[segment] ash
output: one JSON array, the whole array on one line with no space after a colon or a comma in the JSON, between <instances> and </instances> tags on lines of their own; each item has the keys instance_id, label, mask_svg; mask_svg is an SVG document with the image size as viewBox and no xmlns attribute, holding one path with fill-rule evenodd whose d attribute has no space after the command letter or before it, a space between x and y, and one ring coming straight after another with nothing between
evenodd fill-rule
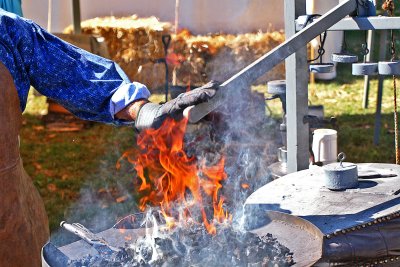
<instances>
[{"instance_id":1,"label":"ash","mask_svg":"<svg viewBox=\"0 0 400 267\"><path fill-rule=\"evenodd\" d=\"M217 227L217 235L210 235L202 225L197 225L189 227L180 227L173 230L168 230L168 233L160 233L158 237L146 236L140 238L132 244L127 244L117 252L113 253L112 255L88 257L80 260L69 262L69 266L77 267L86 266L172 266L245 266L249 267L262 266L290 266L294 264L292 255L288 249L282 245L270 234L260 237L250 232L236 231L230 226L220 223Z\"/></svg>"}]
</instances>

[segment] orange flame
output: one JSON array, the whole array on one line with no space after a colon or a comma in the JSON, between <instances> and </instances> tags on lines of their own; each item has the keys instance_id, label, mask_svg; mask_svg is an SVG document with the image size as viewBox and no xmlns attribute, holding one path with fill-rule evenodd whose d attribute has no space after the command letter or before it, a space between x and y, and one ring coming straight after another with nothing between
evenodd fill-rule
<instances>
[{"instance_id":1,"label":"orange flame","mask_svg":"<svg viewBox=\"0 0 400 267\"><path fill-rule=\"evenodd\" d=\"M227 176L224 170L225 160L223 157L215 166L206 166L204 161L198 162L195 157L189 157L184 150L184 135L186 130L187 120L184 119L178 122L172 119L167 119L159 129L150 129L142 132L138 137L137 143L139 151L132 150L125 153L122 157L133 163L140 181L138 186L138 190L141 194L139 205L140 209L144 211L148 204L159 206L164 216L168 226L172 227L176 225L176 206L183 207L183 212L179 213L179 220L184 222L190 218L197 220L191 217L191 208L199 210L203 222L209 233L214 234L217 232L213 221L223 222L231 217L223 208L224 199L219 196L219 191L222 187L221 182L225 180ZM213 220L208 220L207 215L206 208L211 206L214 208ZM207 205L208 200L213 201Z\"/></svg>"},{"instance_id":2,"label":"orange flame","mask_svg":"<svg viewBox=\"0 0 400 267\"><path fill-rule=\"evenodd\" d=\"M242 183L241 186L243 189L249 189L250 185L246 183Z\"/></svg>"}]
</instances>

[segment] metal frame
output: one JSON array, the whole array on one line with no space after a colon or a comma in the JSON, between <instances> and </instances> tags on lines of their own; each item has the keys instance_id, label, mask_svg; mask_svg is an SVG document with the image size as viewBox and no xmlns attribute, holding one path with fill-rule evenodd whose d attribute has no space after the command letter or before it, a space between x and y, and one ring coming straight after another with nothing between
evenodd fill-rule
<instances>
[{"instance_id":1,"label":"metal frame","mask_svg":"<svg viewBox=\"0 0 400 267\"><path fill-rule=\"evenodd\" d=\"M364 78L364 89L363 104L363 108L366 109L368 108L369 102L370 81L370 77L369 75L365 75ZM373 52L374 48L374 33L372 30L368 30L367 39L367 43L368 49L371 51L365 57L365 61L367 62L371 62Z\"/></svg>"},{"instance_id":2,"label":"metal frame","mask_svg":"<svg viewBox=\"0 0 400 267\"><path fill-rule=\"evenodd\" d=\"M298 170L307 169L309 164L309 134L308 125L304 125L303 119L308 113L308 79L307 49L305 45L295 53L286 59L285 64L286 68L286 77L291 77L286 79L287 122L287 160L288 172L294 172ZM287 39L296 34L295 20L300 15L305 14L305 0L285 0L284 12L285 16L285 33Z\"/></svg>"},{"instance_id":3,"label":"metal frame","mask_svg":"<svg viewBox=\"0 0 400 267\"><path fill-rule=\"evenodd\" d=\"M296 13L295 6L300 8L296 10L301 11L301 6L305 6L305 0L285 0L285 23L292 35L287 34L287 40L276 47L246 67L226 81L222 83L215 97L204 103L194 106L189 113L189 122L193 123L197 122L224 102L225 95L231 93L238 93L238 90L246 90L261 76L270 70L275 66L296 52L306 47L307 43L332 26L346 16L356 10L358 0L348 0L343 2L319 18L317 23L311 23L299 32L295 33L295 21ZM297 118L293 118L288 114L291 124L298 124L297 128L292 126L290 130L295 132L296 142L292 147L294 149L293 153L297 154L297 151L305 151L304 146L309 144L299 143L304 137L297 138L297 132L305 132L301 129L307 125L302 124L303 119L297 123ZM298 165L302 168L309 164L296 164L295 168L288 167L292 170L298 169ZM301 154L296 158L299 161L303 160ZM286 97L291 100L287 103L296 103L291 101L292 96ZM291 90L297 90L293 85ZM307 59L303 59L305 64ZM290 74L295 74L295 70ZM286 22L290 19L290 23ZM296 68L300 68L299 64Z\"/></svg>"},{"instance_id":4,"label":"metal frame","mask_svg":"<svg viewBox=\"0 0 400 267\"><path fill-rule=\"evenodd\" d=\"M381 112L382 102L383 88L384 76L380 75L378 79L378 89L377 96L376 111L375 115L374 136L374 144L377 145L379 144L380 131L381 127ZM387 51L387 46L384 45L380 47L379 60L380 58L380 60L385 58ZM387 38L387 30L383 30L380 34L380 44L384 44L386 42Z\"/></svg>"},{"instance_id":5,"label":"metal frame","mask_svg":"<svg viewBox=\"0 0 400 267\"><path fill-rule=\"evenodd\" d=\"M308 105L307 85L305 85L305 78L308 75L301 75L305 68L306 63L304 59L307 56L302 48L286 60L287 104L288 108L287 115L288 169L288 173L308 168L308 161L309 155L308 149L309 145L308 136L309 134L307 125L303 123L302 117L306 114ZM344 18L339 21L329 28L330 31L349 30L382 30L380 37L380 42L385 43L387 36L386 30L393 29L400 29L400 17L388 17L382 16L364 17ZM306 12L300 13L304 10L305 4L303 0L285 0L285 28L287 36L295 34L293 27L293 20L300 15L304 15ZM380 76L378 84L378 90L375 121L374 143L378 145L381 120L381 110L383 86L384 77ZM367 106L367 96L369 89L369 79L365 77L364 92L364 106ZM379 59L384 59L387 49L386 47L380 47ZM370 33L368 43L371 44L372 33ZM296 23L296 30L301 30ZM327 13L334 11L332 10Z\"/></svg>"},{"instance_id":6,"label":"metal frame","mask_svg":"<svg viewBox=\"0 0 400 267\"><path fill-rule=\"evenodd\" d=\"M347 18L343 19L330 28L329 30L336 30L334 31L341 30L379 30L396 29L400 29L400 17L373 16L371 17L363 17Z\"/></svg>"},{"instance_id":7,"label":"metal frame","mask_svg":"<svg viewBox=\"0 0 400 267\"><path fill-rule=\"evenodd\" d=\"M309 168L309 126L304 120L305 116L308 115L308 71L306 43L305 42L301 48L297 48L294 54L286 59L286 76L287 92L286 96L287 106L287 165L288 173L294 172ZM296 18L301 15L305 14L306 0L285 0L284 4L285 10L285 30L287 39L292 38L312 25L318 29L318 33L315 37L326 30L331 28L345 17L356 10L357 6L356 0L350 0L342 2L336 7L330 10L316 21L296 34Z\"/></svg>"}]
</instances>

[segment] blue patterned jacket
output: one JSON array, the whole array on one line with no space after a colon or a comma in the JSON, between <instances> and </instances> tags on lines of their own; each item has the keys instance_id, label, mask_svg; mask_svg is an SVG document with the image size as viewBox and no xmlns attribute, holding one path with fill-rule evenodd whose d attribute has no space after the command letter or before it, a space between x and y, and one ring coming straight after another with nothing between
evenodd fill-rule
<instances>
[{"instance_id":1,"label":"blue patterned jacket","mask_svg":"<svg viewBox=\"0 0 400 267\"><path fill-rule=\"evenodd\" d=\"M42 94L62 105L77 116L83 119L115 124L123 124L125 123L114 119L114 115L135 100L149 97L150 93L145 85L135 82L130 82L127 76L115 62L95 55L67 43L52 35L33 22L0 9L0 60L9 70L14 80L20 100L21 111L25 110L30 84Z\"/></svg>"}]
</instances>

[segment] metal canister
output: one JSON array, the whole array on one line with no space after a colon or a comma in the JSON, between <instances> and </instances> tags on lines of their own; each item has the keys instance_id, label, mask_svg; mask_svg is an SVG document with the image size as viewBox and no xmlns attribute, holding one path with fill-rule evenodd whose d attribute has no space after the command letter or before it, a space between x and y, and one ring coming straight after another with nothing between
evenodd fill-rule
<instances>
[{"instance_id":1,"label":"metal canister","mask_svg":"<svg viewBox=\"0 0 400 267\"><path fill-rule=\"evenodd\" d=\"M354 188L358 186L358 174L357 165L353 163L343 162L345 155L342 151L338 156L339 161L341 162L328 164L323 167L325 176L325 185L328 189L333 190L343 190L351 188Z\"/></svg>"}]
</instances>

